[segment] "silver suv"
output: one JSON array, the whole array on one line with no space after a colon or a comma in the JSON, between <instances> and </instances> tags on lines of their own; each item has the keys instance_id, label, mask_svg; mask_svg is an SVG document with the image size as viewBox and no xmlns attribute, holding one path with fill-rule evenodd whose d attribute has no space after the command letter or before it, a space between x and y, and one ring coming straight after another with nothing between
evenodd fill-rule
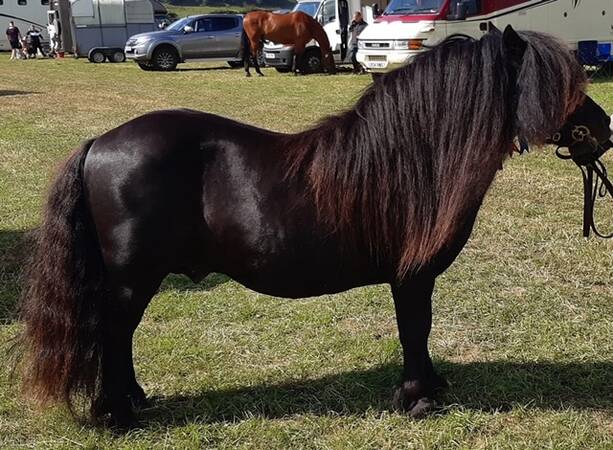
<instances>
[{"instance_id":1,"label":"silver suv","mask_svg":"<svg viewBox=\"0 0 613 450\"><path fill-rule=\"evenodd\" d=\"M125 51L126 58L136 61L143 70L174 70L178 64L187 60L205 58L227 60L232 67L240 65L239 55L243 20L242 15L214 14L201 15L185 17L176 21L163 30L134 35L126 42Z\"/></svg>"}]
</instances>

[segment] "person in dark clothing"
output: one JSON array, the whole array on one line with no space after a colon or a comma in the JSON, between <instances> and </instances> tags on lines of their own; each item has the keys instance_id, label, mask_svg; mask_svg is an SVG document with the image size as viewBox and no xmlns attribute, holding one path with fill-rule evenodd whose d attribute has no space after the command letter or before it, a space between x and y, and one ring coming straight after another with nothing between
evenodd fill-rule
<instances>
[{"instance_id":1,"label":"person in dark clothing","mask_svg":"<svg viewBox=\"0 0 613 450\"><path fill-rule=\"evenodd\" d=\"M353 66L353 73L362 73L365 71L357 61L356 57L358 49L358 37L361 33L368 25L363 19L361 12L357 11L354 15L353 20L348 30L352 33L351 36L350 45L352 53L351 59Z\"/></svg>"},{"instance_id":2,"label":"person in dark clothing","mask_svg":"<svg viewBox=\"0 0 613 450\"><path fill-rule=\"evenodd\" d=\"M11 47L11 55L10 60L17 59L19 55L19 51L21 48L21 42L20 44L21 36L20 29L15 26L13 21L10 21L7 29L6 30L6 35L8 39L9 43Z\"/></svg>"},{"instance_id":3,"label":"person in dark clothing","mask_svg":"<svg viewBox=\"0 0 613 450\"><path fill-rule=\"evenodd\" d=\"M36 57L38 50L44 58L46 56L41 44L41 35L40 31L36 29L34 25L32 25L26 35L28 44L28 55Z\"/></svg>"}]
</instances>

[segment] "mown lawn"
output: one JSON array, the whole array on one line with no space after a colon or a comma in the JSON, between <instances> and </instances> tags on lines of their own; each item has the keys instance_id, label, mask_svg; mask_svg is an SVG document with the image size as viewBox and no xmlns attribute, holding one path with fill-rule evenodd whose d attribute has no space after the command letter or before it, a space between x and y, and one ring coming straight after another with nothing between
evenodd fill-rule
<instances>
[{"instance_id":1,"label":"mown lawn","mask_svg":"<svg viewBox=\"0 0 613 450\"><path fill-rule=\"evenodd\" d=\"M153 408L139 413L144 427L122 435L76 423L62 410L33 411L20 397L18 385L9 379L9 364L0 366L0 448L307 448L604 448L613 448L613 241L581 238L582 193L579 173L571 163L558 160L549 148L512 159L499 175L480 214L474 234L460 258L438 282L434 301L435 317L430 343L436 366L453 384L444 399L447 406L442 414L416 422L391 410L390 397L402 363L388 286L367 287L332 296L294 301L272 298L248 290L219 274L196 286L179 275L168 279L148 310L137 332L135 358L139 377L148 393L155 397ZM210 64L187 64L178 73L145 73L132 64L91 64L83 60L9 62L6 55L0 55L0 340L3 350L21 327L14 317L20 261L27 248L24 238L37 224L45 190L55 166L83 139L93 137L141 113L161 108L186 107L209 111L280 131L296 131L352 104L371 79L352 75L293 77L265 69L266 78L245 79L241 71ZM602 80L591 87L591 94L609 111L613 112L613 82ZM599 211L605 223L613 226L613 208Z\"/></svg>"}]
</instances>

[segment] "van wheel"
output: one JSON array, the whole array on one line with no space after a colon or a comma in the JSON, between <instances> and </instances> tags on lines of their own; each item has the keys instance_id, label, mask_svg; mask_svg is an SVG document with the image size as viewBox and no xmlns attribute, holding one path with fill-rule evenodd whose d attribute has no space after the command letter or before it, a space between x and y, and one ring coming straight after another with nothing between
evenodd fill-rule
<instances>
[{"instance_id":1,"label":"van wheel","mask_svg":"<svg viewBox=\"0 0 613 450\"><path fill-rule=\"evenodd\" d=\"M322 62L321 53L318 47L305 52L301 59L300 68L302 72L307 73L317 73L322 71Z\"/></svg>"},{"instance_id":2,"label":"van wheel","mask_svg":"<svg viewBox=\"0 0 613 450\"><path fill-rule=\"evenodd\" d=\"M121 63L125 61L126 59L124 52L119 50L116 50L108 57L110 62L117 63Z\"/></svg>"},{"instance_id":3,"label":"van wheel","mask_svg":"<svg viewBox=\"0 0 613 450\"><path fill-rule=\"evenodd\" d=\"M102 63L106 60L104 53L99 50L95 50L90 53L88 58L90 62L95 63Z\"/></svg>"},{"instance_id":4,"label":"van wheel","mask_svg":"<svg viewBox=\"0 0 613 450\"><path fill-rule=\"evenodd\" d=\"M154 66L149 62L143 63L145 62L137 62L138 66L143 70L148 71L152 71L154 70Z\"/></svg>"},{"instance_id":5,"label":"van wheel","mask_svg":"<svg viewBox=\"0 0 613 450\"><path fill-rule=\"evenodd\" d=\"M153 67L158 70L167 71L171 71L175 69L179 61L179 58L177 52L173 47L167 46L161 46L156 49L153 54L152 61Z\"/></svg>"}]
</instances>

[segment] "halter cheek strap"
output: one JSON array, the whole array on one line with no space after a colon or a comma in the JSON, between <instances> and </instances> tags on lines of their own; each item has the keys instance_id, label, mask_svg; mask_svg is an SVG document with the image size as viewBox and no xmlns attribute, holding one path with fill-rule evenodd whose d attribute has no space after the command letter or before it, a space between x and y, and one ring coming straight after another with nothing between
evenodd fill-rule
<instances>
[{"instance_id":1,"label":"halter cheek strap","mask_svg":"<svg viewBox=\"0 0 613 450\"><path fill-rule=\"evenodd\" d=\"M600 144L592 135L588 126L579 124L574 126L571 132L573 142L568 146L569 153L562 152L560 145L556 150L556 154L559 158L567 160L572 159L582 171L584 191L583 232L583 237L589 237L591 230L596 235L602 238L613 238L613 232L609 234L601 233L597 228L594 218L594 208L597 198L604 198L609 193L613 200L613 185L609 179L606 168L599 158L608 150L613 147L613 141L609 140L604 144ZM560 142L561 138L560 132L551 137L554 144Z\"/></svg>"}]
</instances>

